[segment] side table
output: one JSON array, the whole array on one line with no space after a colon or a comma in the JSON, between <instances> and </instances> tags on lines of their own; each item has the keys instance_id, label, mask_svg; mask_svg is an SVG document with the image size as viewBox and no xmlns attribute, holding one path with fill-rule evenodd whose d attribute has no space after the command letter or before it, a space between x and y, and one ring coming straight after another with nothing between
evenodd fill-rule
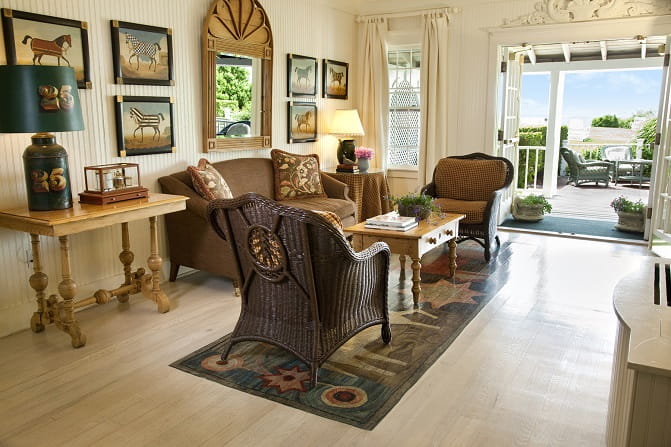
<instances>
[{"instance_id":1,"label":"side table","mask_svg":"<svg viewBox=\"0 0 671 447\"><path fill-rule=\"evenodd\" d=\"M82 332L74 315L74 309L91 304L104 304L114 297L120 302L127 302L130 295L141 292L156 303L160 313L168 312L171 304L159 285L159 271L163 262L158 253L157 216L185 209L186 196L150 193L149 197L104 205L96 205L75 203L72 208L52 211L31 211L26 207L0 211L0 226L30 234L33 257L33 272L28 281L36 293L37 309L31 319L32 332L42 332L48 323L55 323L56 327L70 335L72 346L76 348L86 345L86 337ZM113 225L121 222L122 236L122 250L118 256L123 266L125 281L120 287L112 290L98 290L90 297L74 302L78 284L72 279L70 256L69 235ZM59 238L61 260L62 280L58 285L58 295L52 294L47 298L45 291L48 285L48 277L42 270L40 235ZM128 222L144 218L149 218L151 251L147 263L151 273L145 274L144 268L139 268L133 273L131 265L135 257L130 248Z\"/></svg>"},{"instance_id":2,"label":"side table","mask_svg":"<svg viewBox=\"0 0 671 447\"><path fill-rule=\"evenodd\" d=\"M389 196L389 190L384 170L380 169L369 169L368 171L357 173L350 173L331 171L323 171L328 175L339 181L345 183L349 188L349 197L356 203L358 223L364 221L368 218L392 211L390 203L387 199Z\"/></svg>"}]
</instances>

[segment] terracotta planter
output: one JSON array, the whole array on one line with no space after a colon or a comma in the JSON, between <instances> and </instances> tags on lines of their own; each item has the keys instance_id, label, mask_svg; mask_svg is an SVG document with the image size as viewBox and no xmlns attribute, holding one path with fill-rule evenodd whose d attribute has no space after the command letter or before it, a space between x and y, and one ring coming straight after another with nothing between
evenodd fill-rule
<instances>
[{"instance_id":1,"label":"terracotta planter","mask_svg":"<svg viewBox=\"0 0 671 447\"><path fill-rule=\"evenodd\" d=\"M543 205L541 204L531 205L527 205L521 204L519 198L515 198L513 202L512 211L513 216L515 220L529 222L536 222L541 220L544 218Z\"/></svg>"},{"instance_id":2,"label":"terracotta planter","mask_svg":"<svg viewBox=\"0 0 671 447\"><path fill-rule=\"evenodd\" d=\"M615 228L621 231L627 232L642 233L644 232L644 222L645 222L643 213L630 213L626 212L618 211L618 222L615 226Z\"/></svg>"}]
</instances>

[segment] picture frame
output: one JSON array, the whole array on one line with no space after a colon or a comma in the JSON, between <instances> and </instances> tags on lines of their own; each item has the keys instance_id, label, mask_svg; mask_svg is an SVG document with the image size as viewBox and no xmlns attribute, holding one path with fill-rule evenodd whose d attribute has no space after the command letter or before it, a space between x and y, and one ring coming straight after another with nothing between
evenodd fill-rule
<instances>
[{"instance_id":1,"label":"picture frame","mask_svg":"<svg viewBox=\"0 0 671 447\"><path fill-rule=\"evenodd\" d=\"M288 125L287 141L289 144L293 143L312 142L317 141L317 104L310 102L295 102L291 101L287 103L288 117L287 121Z\"/></svg>"},{"instance_id":2,"label":"picture frame","mask_svg":"<svg viewBox=\"0 0 671 447\"><path fill-rule=\"evenodd\" d=\"M173 109L174 99L170 97L124 96L115 96L115 110L118 153L120 157L161 153L175 152L174 123Z\"/></svg>"},{"instance_id":3,"label":"picture frame","mask_svg":"<svg viewBox=\"0 0 671 447\"><path fill-rule=\"evenodd\" d=\"M318 87L317 79L318 65L317 59L312 57L288 53L287 56L287 96L291 97L298 96L316 96Z\"/></svg>"},{"instance_id":4,"label":"picture frame","mask_svg":"<svg viewBox=\"0 0 671 447\"><path fill-rule=\"evenodd\" d=\"M324 58L322 66L322 97L338 99L348 99L348 63L325 59Z\"/></svg>"},{"instance_id":5,"label":"picture frame","mask_svg":"<svg viewBox=\"0 0 671 447\"><path fill-rule=\"evenodd\" d=\"M63 65L73 67L76 76L78 88L85 89L92 88L89 52L88 33L88 22L37 14L2 7L1 12L6 57L8 65Z\"/></svg>"},{"instance_id":6,"label":"picture frame","mask_svg":"<svg viewBox=\"0 0 671 447\"><path fill-rule=\"evenodd\" d=\"M110 20L111 29L114 78L116 84L128 84L161 85L170 86L174 85L172 29L120 21Z\"/></svg>"}]
</instances>

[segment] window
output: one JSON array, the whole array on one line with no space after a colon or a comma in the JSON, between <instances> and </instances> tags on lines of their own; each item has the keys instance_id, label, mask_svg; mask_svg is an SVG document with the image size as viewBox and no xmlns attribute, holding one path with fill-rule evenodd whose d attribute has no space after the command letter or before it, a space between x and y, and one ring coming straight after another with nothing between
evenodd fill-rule
<instances>
[{"instance_id":1,"label":"window","mask_svg":"<svg viewBox=\"0 0 671 447\"><path fill-rule=\"evenodd\" d=\"M420 133L420 48L412 49L393 49L388 52L389 83L390 88L389 97L389 129L387 159L388 168L417 168L418 160Z\"/></svg>"}]
</instances>

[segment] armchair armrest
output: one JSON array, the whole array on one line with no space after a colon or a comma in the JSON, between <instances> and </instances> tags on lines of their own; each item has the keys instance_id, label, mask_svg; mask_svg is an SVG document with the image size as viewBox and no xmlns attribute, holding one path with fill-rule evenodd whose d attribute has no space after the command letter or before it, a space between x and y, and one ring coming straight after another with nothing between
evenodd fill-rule
<instances>
[{"instance_id":1,"label":"armchair armrest","mask_svg":"<svg viewBox=\"0 0 671 447\"><path fill-rule=\"evenodd\" d=\"M334 198L346 200L351 201L348 196L349 188L345 183L339 181L325 173L321 172L321 181L325 192L329 198Z\"/></svg>"},{"instance_id":2,"label":"armchair armrest","mask_svg":"<svg viewBox=\"0 0 671 447\"><path fill-rule=\"evenodd\" d=\"M206 209L209 202L206 200L191 187L176 179L170 176L165 176L158 179L162 192L169 194L183 195L189 198L186 204L186 210L190 211L202 218L202 219L207 220L207 214Z\"/></svg>"},{"instance_id":3,"label":"armchair armrest","mask_svg":"<svg viewBox=\"0 0 671 447\"><path fill-rule=\"evenodd\" d=\"M596 166L597 167L601 166L602 167L612 167L613 165L611 162L607 161L587 161L578 163L579 168L580 167L592 167Z\"/></svg>"}]
</instances>

